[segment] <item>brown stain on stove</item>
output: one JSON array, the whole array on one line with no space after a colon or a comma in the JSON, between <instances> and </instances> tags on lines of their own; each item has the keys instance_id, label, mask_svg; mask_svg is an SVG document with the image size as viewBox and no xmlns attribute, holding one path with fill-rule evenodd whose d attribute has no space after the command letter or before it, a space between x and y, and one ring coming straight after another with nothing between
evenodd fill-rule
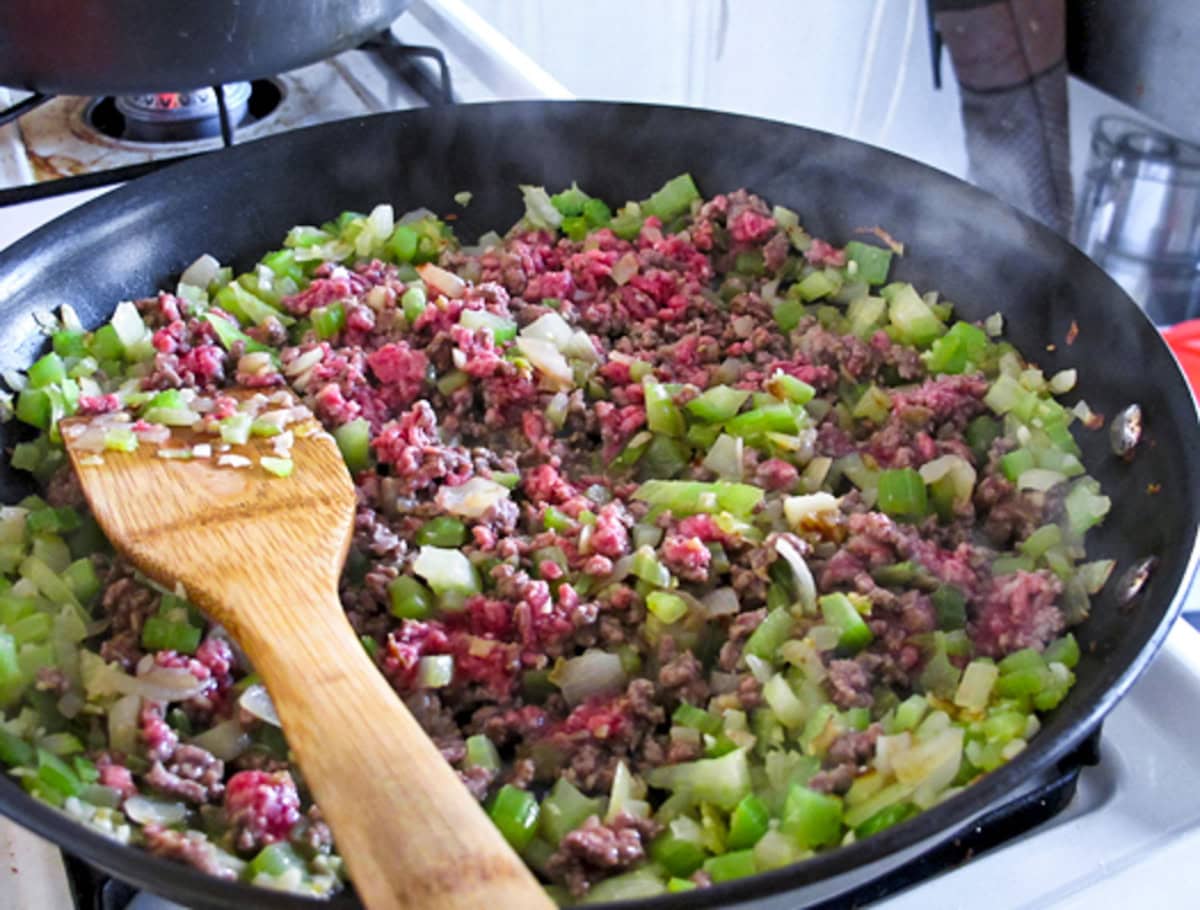
<instances>
[{"instance_id":1,"label":"brown stain on stove","mask_svg":"<svg viewBox=\"0 0 1200 910\"><path fill-rule=\"evenodd\" d=\"M38 181L50 180L77 175L83 173L87 170L87 166L79 160L68 156L58 155L43 156L32 150L26 150L26 156Z\"/></svg>"}]
</instances>

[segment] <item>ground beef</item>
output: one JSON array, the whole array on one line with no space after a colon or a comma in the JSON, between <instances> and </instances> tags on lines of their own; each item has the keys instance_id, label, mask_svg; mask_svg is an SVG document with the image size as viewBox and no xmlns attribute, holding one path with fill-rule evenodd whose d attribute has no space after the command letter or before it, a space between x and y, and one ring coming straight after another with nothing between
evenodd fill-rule
<instances>
[{"instance_id":1,"label":"ground beef","mask_svg":"<svg viewBox=\"0 0 1200 910\"><path fill-rule=\"evenodd\" d=\"M225 814L232 831L233 843L240 852L250 854L256 852L264 846L287 839L292 829L300 818L300 801L292 776L285 771L270 773L259 771L239 771L227 781L224 803Z\"/></svg>"},{"instance_id":2,"label":"ground beef","mask_svg":"<svg viewBox=\"0 0 1200 910\"><path fill-rule=\"evenodd\" d=\"M188 802L200 804L218 801L224 792L224 763L206 750L194 745L180 745L175 750L166 766L160 761L155 761L143 780L153 788L164 794L178 797Z\"/></svg>"},{"instance_id":3,"label":"ground beef","mask_svg":"<svg viewBox=\"0 0 1200 910\"><path fill-rule=\"evenodd\" d=\"M546 874L550 879L563 883L574 896L581 897L599 880L634 866L645 857L645 847L662 828L654 820L638 818L622 812L610 823L604 824L595 816L591 816L577 829L567 834L546 863Z\"/></svg>"},{"instance_id":4,"label":"ground beef","mask_svg":"<svg viewBox=\"0 0 1200 910\"><path fill-rule=\"evenodd\" d=\"M859 766L865 765L873 758L877 741L882 732L881 726L876 723L861 731L850 731L842 734L831 743L826 754L826 760L836 764L849 764Z\"/></svg>"},{"instance_id":5,"label":"ground beef","mask_svg":"<svg viewBox=\"0 0 1200 910\"><path fill-rule=\"evenodd\" d=\"M873 701L871 693L872 680L860 663L852 660L834 660L829 664L827 681L831 699L838 707L845 709L856 707L869 707Z\"/></svg>"},{"instance_id":6,"label":"ground beef","mask_svg":"<svg viewBox=\"0 0 1200 910\"><path fill-rule=\"evenodd\" d=\"M202 833L194 831L185 832L163 827L158 824L147 824L142 829L142 838L146 848L152 854L186 864L221 879L233 880L237 877L233 869L220 863L215 847Z\"/></svg>"},{"instance_id":7,"label":"ground beef","mask_svg":"<svg viewBox=\"0 0 1200 910\"><path fill-rule=\"evenodd\" d=\"M1030 647L1041 650L1062 632L1066 625L1064 615L1057 605L1062 586L1057 577L1047 571L1028 572L1020 571L992 579L984 592L982 605L970 623L970 632L977 648L982 654L999 657L1018 649Z\"/></svg>"}]
</instances>

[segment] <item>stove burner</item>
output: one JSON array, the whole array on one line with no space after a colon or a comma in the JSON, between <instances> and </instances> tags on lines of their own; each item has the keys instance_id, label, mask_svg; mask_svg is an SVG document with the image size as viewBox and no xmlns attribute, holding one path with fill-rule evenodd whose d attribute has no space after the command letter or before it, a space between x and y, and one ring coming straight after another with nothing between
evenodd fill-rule
<instances>
[{"instance_id":1,"label":"stove burner","mask_svg":"<svg viewBox=\"0 0 1200 910\"><path fill-rule=\"evenodd\" d=\"M126 141L152 144L185 142L206 139L222 135L221 102L216 89L207 87L185 92L157 93L101 98L89 106L85 114L86 121L101 134ZM282 92L272 80L225 84L222 91L230 129L262 120L273 112L282 98Z\"/></svg>"}]
</instances>

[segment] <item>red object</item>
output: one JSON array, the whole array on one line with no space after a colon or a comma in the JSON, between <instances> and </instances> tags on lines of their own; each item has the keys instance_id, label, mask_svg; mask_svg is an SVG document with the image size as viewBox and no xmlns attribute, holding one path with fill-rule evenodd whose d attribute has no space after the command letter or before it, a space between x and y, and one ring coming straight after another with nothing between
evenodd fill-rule
<instances>
[{"instance_id":1,"label":"red object","mask_svg":"<svg viewBox=\"0 0 1200 910\"><path fill-rule=\"evenodd\" d=\"M1178 360L1189 380L1194 395L1200 401L1200 319L1194 319L1163 330L1162 334Z\"/></svg>"}]
</instances>

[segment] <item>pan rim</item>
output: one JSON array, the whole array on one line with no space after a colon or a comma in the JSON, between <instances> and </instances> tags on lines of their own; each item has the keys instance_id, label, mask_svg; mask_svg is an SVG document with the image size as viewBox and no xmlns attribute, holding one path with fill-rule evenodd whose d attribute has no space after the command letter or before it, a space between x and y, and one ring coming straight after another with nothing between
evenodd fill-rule
<instances>
[{"instance_id":1,"label":"pan rim","mask_svg":"<svg viewBox=\"0 0 1200 910\"><path fill-rule=\"evenodd\" d=\"M745 901L824 881L856 868L870 865L932 839L946 840L1015 789L1022 779L1047 769L1079 744L1128 691L1161 646L1186 599L1200 563L1197 517L1191 519L1191 543L1179 580L1156 626L1134 656L1069 726L1053 737L1037 736L1020 756L944 803L878 835L816 856L798 864L699 891L603 906L642 906L659 910ZM9 776L0 774L0 812L125 879L153 890L170 881L170 895L200 905L235 905L252 899L262 907L351 906L348 891L330 901L274 892L239 883L227 882L116 842L23 792ZM800 134L812 134L859 146L863 143L782 122L680 106L583 101L537 102L517 101L462 105L452 112L427 109L379 114L305 128L181 163L89 202L19 240L0 254L0 295L22 260L55 233L136 201L139 196L186 176L195 176L264 154L261 147L296 136L342 135L366 128L380 118L412 120L418 124L448 116L472 116L530 108L631 108L647 112L673 112L776 124ZM1061 244L1062 238L997 199L950 176L940 175L959 184L987 207L1004 206L1050 241ZM872 152L927 171L926 166L894 153L872 147ZM1172 381L1188 392L1178 361L1171 355L1176 370ZM1138 312L1147 324L1145 314L1130 301L1128 310ZM1200 414L1195 399L1190 397L1193 416ZM1077 249L1073 253L1098 271Z\"/></svg>"}]
</instances>

